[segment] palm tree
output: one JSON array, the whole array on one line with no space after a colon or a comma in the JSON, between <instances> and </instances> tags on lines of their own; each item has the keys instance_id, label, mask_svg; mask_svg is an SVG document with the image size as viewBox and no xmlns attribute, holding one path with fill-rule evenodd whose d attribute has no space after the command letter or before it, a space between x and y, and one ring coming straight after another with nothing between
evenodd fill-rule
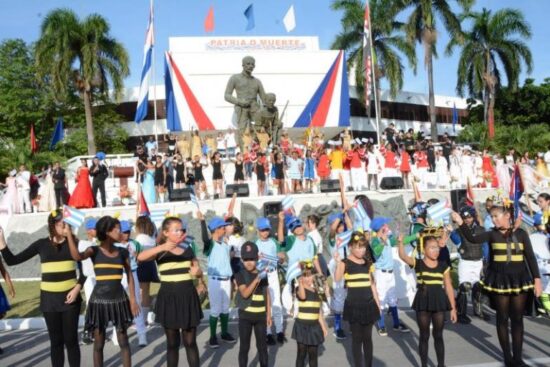
<instances>
[{"instance_id":1,"label":"palm tree","mask_svg":"<svg viewBox=\"0 0 550 367\"><path fill-rule=\"evenodd\" d=\"M437 141L437 130L435 104L433 77L433 56L437 57L436 47L437 37L437 27L436 20L439 18L442 22L446 31L450 34L451 38L460 43L462 39L461 23L449 5L450 1L444 0L403 0L402 5L403 9L412 8L412 12L408 17L405 25L405 29L408 39L411 44L418 42L422 44L424 48L424 62L428 73L429 95L429 110L431 126L431 134L433 141ZM465 10L468 10L473 2L473 0L457 0L458 5Z\"/></svg>"},{"instance_id":2,"label":"palm tree","mask_svg":"<svg viewBox=\"0 0 550 367\"><path fill-rule=\"evenodd\" d=\"M129 73L128 65L129 61L127 52L121 44L109 35L110 27L107 21L101 16L97 14L91 14L81 21L72 10L64 9L56 9L49 13L45 18L41 26L41 35L36 45L36 63L40 79L47 81L53 92L59 100L64 100L68 94L76 91L82 99L84 104L88 145L88 154L96 154L92 114L93 94L98 94L108 97L110 82L117 98L123 90L123 80Z\"/></svg>"},{"instance_id":3,"label":"palm tree","mask_svg":"<svg viewBox=\"0 0 550 367\"><path fill-rule=\"evenodd\" d=\"M389 83L391 96L395 97L398 91L402 89L403 83L403 65L399 52L405 55L411 67L416 73L416 57L414 47L409 44L404 36L399 33L403 24L394 20L400 9L394 5L395 1L385 0L370 0L369 5L373 46L375 55L373 55L374 73L376 79L377 89L376 94L380 95L380 80L385 77ZM333 10L344 10L341 22L343 28L331 45L332 49L344 49L348 55L348 66L351 70L354 66L355 74L356 90L360 100L364 101L363 49L362 45L363 39L363 29L365 6L361 0L334 0L331 6Z\"/></svg>"},{"instance_id":4,"label":"palm tree","mask_svg":"<svg viewBox=\"0 0 550 367\"><path fill-rule=\"evenodd\" d=\"M490 10L483 8L481 12L468 12L462 18L472 20L472 27L464 36L464 43L461 50L458 67L457 92L460 96L464 96L464 90L467 85L469 95L475 98L483 98L484 104L484 121L489 123L490 138L494 136L494 109L496 90L502 83L502 74L499 68L499 63L503 67L509 87L513 90L517 89L519 76L522 69L522 62L526 65L528 73L532 71L532 58L530 50L523 40L529 39L531 35L530 27L519 10L511 9L501 9L493 14ZM456 40L451 40L447 46L446 53L450 55L457 44Z\"/></svg>"}]
</instances>

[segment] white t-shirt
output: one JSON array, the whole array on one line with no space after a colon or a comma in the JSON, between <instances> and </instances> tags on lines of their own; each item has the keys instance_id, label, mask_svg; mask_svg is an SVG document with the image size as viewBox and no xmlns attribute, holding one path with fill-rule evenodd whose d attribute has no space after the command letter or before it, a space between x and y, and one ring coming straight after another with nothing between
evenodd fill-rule
<instances>
[{"instance_id":1,"label":"white t-shirt","mask_svg":"<svg viewBox=\"0 0 550 367\"><path fill-rule=\"evenodd\" d=\"M135 241L139 242L143 247L154 247L156 244L155 238L152 237L145 234L138 234L135 239Z\"/></svg>"},{"instance_id":2,"label":"white t-shirt","mask_svg":"<svg viewBox=\"0 0 550 367\"><path fill-rule=\"evenodd\" d=\"M235 134L232 132L227 132L225 136L225 140L227 148L235 148L237 145L235 138Z\"/></svg>"},{"instance_id":3,"label":"white t-shirt","mask_svg":"<svg viewBox=\"0 0 550 367\"><path fill-rule=\"evenodd\" d=\"M316 229L308 233L308 235L313 241L317 248L317 253L322 254L323 250L323 241L321 236L318 230Z\"/></svg>"},{"instance_id":4,"label":"white t-shirt","mask_svg":"<svg viewBox=\"0 0 550 367\"><path fill-rule=\"evenodd\" d=\"M234 252L234 256L238 258L240 258L240 253L242 245L246 242L244 237L239 235L232 235L228 238L227 243Z\"/></svg>"},{"instance_id":5,"label":"white t-shirt","mask_svg":"<svg viewBox=\"0 0 550 367\"><path fill-rule=\"evenodd\" d=\"M83 275L87 277L95 277L94 267L93 264L92 260L89 258L82 261L81 260ZM83 240L79 241L78 246L78 250L79 252L83 252L89 247L93 246L97 246L97 242L95 239L91 241L87 240Z\"/></svg>"}]
</instances>

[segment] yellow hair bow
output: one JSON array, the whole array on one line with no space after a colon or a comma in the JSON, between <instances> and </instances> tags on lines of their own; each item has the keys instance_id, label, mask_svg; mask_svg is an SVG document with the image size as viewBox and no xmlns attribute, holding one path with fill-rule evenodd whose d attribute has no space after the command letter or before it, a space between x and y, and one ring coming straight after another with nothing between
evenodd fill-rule
<instances>
[{"instance_id":1,"label":"yellow hair bow","mask_svg":"<svg viewBox=\"0 0 550 367\"><path fill-rule=\"evenodd\" d=\"M58 214L57 210L55 209L53 210L52 210L50 214L51 214L51 216L55 218Z\"/></svg>"}]
</instances>

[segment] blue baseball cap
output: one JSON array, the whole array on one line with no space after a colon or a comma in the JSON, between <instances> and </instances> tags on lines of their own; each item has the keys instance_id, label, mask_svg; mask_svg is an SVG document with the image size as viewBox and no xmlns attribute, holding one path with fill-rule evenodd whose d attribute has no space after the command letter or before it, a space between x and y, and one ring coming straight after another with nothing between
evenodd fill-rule
<instances>
[{"instance_id":1,"label":"blue baseball cap","mask_svg":"<svg viewBox=\"0 0 550 367\"><path fill-rule=\"evenodd\" d=\"M212 231L213 231L221 227L224 227L228 225L230 223L228 223L223 219L220 217L214 217L209 221L208 226L209 230Z\"/></svg>"},{"instance_id":2,"label":"blue baseball cap","mask_svg":"<svg viewBox=\"0 0 550 367\"><path fill-rule=\"evenodd\" d=\"M343 221L344 217L343 213L339 212L335 213L333 213L328 216L327 221L329 225L331 225L337 220Z\"/></svg>"},{"instance_id":3,"label":"blue baseball cap","mask_svg":"<svg viewBox=\"0 0 550 367\"><path fill-rule=\"evenodd\" d=\"M96 229L97 219L93 218L90 218L86 220L85 226L86 230L94 230Z\"/></svg>"},{"instance_id":4,"label":"blue baseball cap","mask_svg":"<svg viewBox=\"0 0 550 367\"><path fill-rule=\"evenodd\" d=\"M256 220L256 228L261 231L262 230L268 229L270 230L272 229L270 221L266 218L265 217L261 217Z\"/></svg>"},{"instance_id":5,"label":"blue baseball cap","mask_svg":"<svg viewBox=\"0 0 550 367\"><path fill-rule=\"evenodd\" d=\"M542 220L543 218L542 213L535 213L533 217L533 225L537 227L541 225L542 225Z\"/></svg>"},{"instance_id":6,"label":"blue baseball cap","mask_svg":"<svg viewBox=\"0 0 550 367\"><path fill-rule=\"evenodd\" d=\"M301 220L298 217L294 216L289 216L285 218L285 226L292 232L297 228L302 226Z\"/></svg>"},{"instance_id":7,"label":"blue baseball cap","mask_svg":"<svg viewBox=\"0 0 550 367\"><path fill-rule=\"evenodd\" d=\"M390 218L382 217L378 217L376 218L375 218L371 221L370 226L371 230L375 231L376 232L380 230L383 226L391 222L391 220Z\"/></svg>"},{"instance_id":8,"label":"blue baseball cap","mask_svg":"<svg viewBox=\"0 0 550 367\"><path fill-rule=\"evenodd\" d=\"M126 220L122 220L121 222L120 220L120 230L122 233L129 232L132 230L132 225L130 222Z\"/></svg>"}]
</instances>

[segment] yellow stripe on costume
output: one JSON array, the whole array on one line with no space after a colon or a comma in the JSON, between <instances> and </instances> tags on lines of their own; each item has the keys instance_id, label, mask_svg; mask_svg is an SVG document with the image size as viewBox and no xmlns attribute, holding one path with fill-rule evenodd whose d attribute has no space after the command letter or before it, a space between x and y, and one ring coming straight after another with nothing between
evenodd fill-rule
<instances>
[{"instance_id":1,"label":"yellow stripe on costume","mask_svg":"<svg viewBox=\"0 0 550 367\"><path fill-rule=\"evenodd\" d=\"M506 255L494 255L493 258L494 261L499 262L504 262L508 261L508 256ZM519 262L523 261L523 255L511 255L510 257L510 261L515 262Z\"/></svg>"},{"instance_id":2,"label":"yellow stripe on costume","mask_svg":"<svg viewBox=\"0 0 550 367\"><path fill-rule=\"evenodd\" d=\"M317 301L299 301L298 306L301 307L317 308L321 307L321 302Z\"/></svg>"},{"instance_id":3,"label":"yellow stripe on costume","mask_svg":"<svg viewBox=\"0 0 550 367\"><path fill-rule=\"evenodd\" d=\"M437 278L443 278L443 274L442 273L428 272L421 272L416 275L418 276L425 276Z\"/></svg>"},{"instance_id":4,"label":"yellow stripe on costume","mask_svg":"<svg viewBox=\"0 0 550 367\"><path fill-rule=\"evenodd\" d=\"M495 250L507 250L507 244L505 243L494 243L490 246ZM517 245L519 245L519 249L523 250L524 248L524 244L522 243L511 243L510 246L512 249L517 248Z\"/></svg>"},{"instance_id":5,"label":"yellow stripe on costume","mask_svg":"<svg viewBox=\"0 0 550 367\"><path fill-rule=\"evenodd\" d=\"M94 269L123 269L123 265L121 264L111 264L97 263L99 264L94 264Z\"/></svg>"},{"instance_id":6,"label":"yellow stripe on costume","mask_svg":"<svg viewBox=\"0 0 550 367\"><path fill-rule=\"evenodd\" d=\"M305 313L299 312L297 316L298 319L307 320L318 320L319 318L319 314L317 313Z\"/></svg>"},{"instance_id":7,"label":"yellow stripe on costume","mask_svg":"<svg viewBox=\"0 0 550 367\"><path fill-rule=\"evenodd\" d=\"M418 282L419 284L436 285L443 285L443 281L439 280L419 280Z\"/></svg>"},{"instance_id":8,"label":"yellow stripe on costume","mask_svg":"<svg viewBox=\"0 0 550 367\"><path fill-rule=\"evenodd\" d=\"M480 283L482 285L484 289L489 291L492 292L503 294L514 293L518 293L520 292L535 288L533 284L524 286L519 288L511 288L503 289L493 288L484 284L481 280Z\"/></svg>"},{"instance_id":9,"label":"yellow stripe on costume","mask_svg":"<svg viewBox=\"0 0 550 367\"><path fill-rule=\"evenodd\" d=\"M160 278L161 282L174 282L187 281L192 280L192 278L190 274L180 274L166 275L160 274Z\"/></svg>"},{"instance_id":10,"label":"yellow stripe on costume","mask_svg":"<svg viewBox=\"0 0 550 367\"><path fill-rule=\"evenodd\" d=\"M370 281L367 281L363 282L352 282L346 283L346 287L348 288L363 287L367 287L371 286L371 285Z\"/></svg>"},{"instance_id":11,"label":"yellow stripe on costume","mask_svg":"<svg viewBox=\"0 0 550 367\"><path fill-rule=\"evenodd\" d=\"M365 279L369 280L370 279L370 275L367 273L352 274L348 274L346 273L344 277L346 281L347 280Z\"/></svg>"},{"instance_id":12,"label":"yellow stripe on costume","mask_svg":"<svg viewBox=\"0 0 550 367\"><path fill-rule=\"evenodd\" d=\"M122 280L122 275L103 275L99 276L96 276L96 281L114 280Z\"/></svg>"},{"instance_id":13,"label":"yellow stripe on costume","mask_svg":"<svg viewBox=\"0 0 550 367\"><path fill-rule=\"evenodd\" d=\"M264 295L262 294L253 294L252 297L252 301L264 301Z\"/></svg>"},{"instance_id":14,"label":"yellow stripe on costume","mask_svg":"<svg viewBox=\"0 0 550 367\"><path fill-rule=\"evenodd\" d=\"M59 273L64 272L71 271L76 269L76 262L72 260L67 260L65 261L61 261L41 263L41 272L44 273Z\"/></svg>"},{"instance_id":15,"label":"yellow stripe on costume","mask_svg":"<svg viewBox=\"0 0 550 367\"><path fill-rule=\"evenodd\" d=\"M192 262L188 261L183 261L185 262L171 262L163 263L158 265L158 269L160 272L168 270L177 269L190 268Z\"/></svg>"},{"instance_id":16,"label":"yellow stripe on costume","mask_svg":"<svg viewBox=\"0 0 550 367\"><path fill-rule=\"evenodd\" d=\"M262 307L248 307L244 310L247 312L255 313L259 313L266 312L266 307L264 306L260 306Z\"/></svg>"},{"instance_id":17,"label":"yellow stripe on costume","mask_svg":"<svg viewBox=\"0 0 550 367\"><path fill-rule=\"evenodd\" d=\"M77 280L75 279L71 279L67 280L58 282L52 282L42 281L40 285L40 289L44 291L53 292L63 292L67 291L71 289L77 284Z\"/></svg>"}]
</instances>

